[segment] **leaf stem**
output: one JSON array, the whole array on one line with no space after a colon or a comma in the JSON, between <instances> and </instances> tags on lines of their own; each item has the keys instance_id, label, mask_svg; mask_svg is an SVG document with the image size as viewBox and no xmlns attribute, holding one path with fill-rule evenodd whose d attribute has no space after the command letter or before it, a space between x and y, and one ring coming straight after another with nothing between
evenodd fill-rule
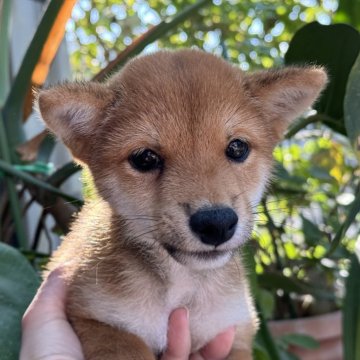
<instances>
[{"instance_id":1,"label":"leaf stem","mask_svg":"<svg viewBox=\"0 0 360 360\"><path fill-rule=\"evenodd\" d=\"M22 215L20 203L18 195L16 190L16 186L12 180L8 177L6 177L5 182L8 193L11 211L14 221L16 229L16 233L18 238L19 244L21 248L26 249L28 248L27 235L26 237L24 226L22 219ZM1 157L5 160L0 160L3 163L7 165L5 166L11 167L10 162L11 160L10 155L10 151L8 145L5 128L3 120L3 115L0 110L0 149Z\"/></svg>"},{"instance_id":2,"label":"leaf stem","mask_svg":"<svg viewBox=\"0 0 360 360\"><path fill-rule=\"evenodd\" d=\"M323 121L331 122L335 120L331 118L326 115L322 114L316 114L305 118L304 118L296 122L293 126L289 128L288 132L286 133L284 137L285 139L289 139L299 132L300 130L304 129L307 125L318 122L325 122Z\"/></svg>"},{"instance_id":3,"label":"leaf stem","mask_svg":"<svg viewBox=\"0 0 360 360\"><path fill-rule=\"evenodd\" d=\"M77 198L67 194L49 184L48 183L38 179L35 177L27 173L18 170L4 161L0 159L0 169L6 173L12 176L17 177L25 182L35 186L39 187L71 202L76 205L83 205L83 201Z\"/></svg>"}]
</instances>

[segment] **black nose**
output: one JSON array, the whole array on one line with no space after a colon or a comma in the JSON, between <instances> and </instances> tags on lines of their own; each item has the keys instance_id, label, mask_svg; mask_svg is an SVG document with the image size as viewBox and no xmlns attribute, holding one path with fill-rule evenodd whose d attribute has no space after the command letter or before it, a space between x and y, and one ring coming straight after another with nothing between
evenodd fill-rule
<instances>
[{"instance_id":1,"label":"black nose","mask_svg":"<svg viewBox=\"0 0 360 360\"><path fill-rule=\"evenodd\" d=\"M227 241L232 237L235 231L238 220L238 217L234 211L230 208L207 208L205 209L201 209L192 215L189 222L191 230L198 235L198 236L203 243L211 245L218 246Z\"/></svg>"}]
</instances>

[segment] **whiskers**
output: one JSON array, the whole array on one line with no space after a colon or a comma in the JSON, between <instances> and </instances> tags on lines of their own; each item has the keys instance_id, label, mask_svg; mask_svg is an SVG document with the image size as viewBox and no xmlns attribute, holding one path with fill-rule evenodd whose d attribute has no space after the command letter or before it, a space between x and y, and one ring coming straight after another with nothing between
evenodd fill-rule
<instances>
[{"instance_id":1,"label":"whiskers","mask_svg":"<svg viewBox=\"0 0 360 360\"><path fill-rule=\"evenodd\" d=\"M246 192L246 190L244 190L242 191L237 194L233 196L232 197L232 201L235 202L239 199L238 198Z\"/></svg>"},{"instance_id":2,"label":"whiskers","mask_svg":"<svg viewBox=\"0 0 360 360\"><path fill-rule=\"evenodd\" d=\"M141 233L129 236L129 237L131 241L135 241L139 239L144 237L144 238L154 233L158 232L159 228L159 227L157 224L149 227L148 227L146 231L141 232Z\"/></svg>"},{"instance_id":3,"label":"whiskers","mask_svg":"<svg viewBox=\"0 0 360 360\"><path fill-rule=\"evenodd\" d=\"M153 240L154 236L151 236L156 233L160 230L162 223L163 225L163 220L161 216L156 215L136 214L121 214L120 219L125 223L128 228L128 232L126 235L127 241L136 242L140 239L144 238L144 240Z\"/></svg>"}]
</instances>

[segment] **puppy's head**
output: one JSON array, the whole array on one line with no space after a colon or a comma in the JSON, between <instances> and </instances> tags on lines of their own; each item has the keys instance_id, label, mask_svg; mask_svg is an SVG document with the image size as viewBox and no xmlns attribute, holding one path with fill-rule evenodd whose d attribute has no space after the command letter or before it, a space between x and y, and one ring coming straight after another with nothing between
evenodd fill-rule
<instances>
[{"instance_id":1,"label":"puppy's head","mask_svg":"<svg viewBox=\"0 0 360 360\"><path fill-rule=\"evenodd\" d=\"M42 91L39 96L39 110L48 127L64 141L75 157L89 166L92 171L99 193L128 224L128 239L162 247L177 261L190 267L205 268L220 266L230 258L232 253L248 236L252 227L252 213L262 195L271 171L272 150L290 123L313 103L326 83L326 73L321 69L312 67L290 68L247 75L219 58L199 51L184 50L176 52L163 52L136 58L105 84L91 83L65 85Z\"/></svg>"}]
</instances>

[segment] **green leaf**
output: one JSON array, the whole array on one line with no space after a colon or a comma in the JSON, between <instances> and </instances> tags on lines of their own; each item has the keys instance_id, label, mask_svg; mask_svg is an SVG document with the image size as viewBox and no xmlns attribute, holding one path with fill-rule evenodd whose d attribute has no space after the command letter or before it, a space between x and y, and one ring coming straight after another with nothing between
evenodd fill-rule
<instances>
[{"instance_id":1,"label":"green leaf","mask_svg":"<svg viewBox=\"0 0 360 360\"><path fill-rule=\"evenodd\" d=\"M61 194L53 192L54 188L59 189L63 183L73 175L81 170L80 166L73 162L69 162L58 169L49 177L47 179L45 183L52 187L52 191L51 189L50 193L48 188L44 188L42 185L38 187L38 196L42 199L41 203L45 206L55 203L55 198ZM83 203L84 202L77 198L74 205L82 206ZM65 193L62 193L61 197L65 198L64 197ZM73 197L73 201L75 200Z\"/></svg>"},{"instance_id":2,"label":"green leaf","mask_svg":"<svg viewBox=\"0 0 360 360\"><path fill-rule=\"evenodd\" d=\"M259 312L260 328L256 335L254 351L255 359L268 360L266 359L276 360L280 360L280 356L274 340L269 330L265 319L262 313L262 308ZM260 291L258 286L256 272L255 268L254 249L252 247L250 242L247 242L241 249L242 258L244 263L245 268L248 269L247 276L251 291L256 297ZM260 304L257 304L258 309Z\"/></svg>"},{"instance_id":3,"label":"green leaf","mask_svg":"<svg viewBox=\"0 0 360 360\"><path fill-rule=\"evenodd\" d=\"M295 333L293 334L287 334L282 336L281 339L285 344L289 345L293 345L304 348L309 349L315 349L319 347L319 343L312 337L307 335Z\"/></svg>"},{"instance_id":4,"label":"green leaf","mask_svg":"<svg viewBox=\"0 0 360 360\"><path fill-rule=\"evenodd\" d=\"M313 64L325 66L329 74L329 83L326 89L315 106L315 110L337 121L330 121L325 118L324 123L340 133L345 133L345 128L343 120L343 106L346 86L350 71L358 55L360 48L360 36L358 31L350 26L345 24L325 25L320 25L317 21L306 25L297 32L290 43L289 48L285 56L285 64Z\"/></svg>"},{"instance_id":5,"label":"green leaf","mask_svg":"<svg viewBox=\"0 0 360 360\"><path fill-rule=\"evenodd\" d=\"M332 119L324 115L325 114L321 115L316 114L311 116L299 119L292 124L291 124L289 128L284 136L285 139L290 139L300 131L310 124L311 124L322 121L324 122L326 120L331 121Z\"/></svg>"},{"instance_id":6,"label":"green leaf","mask_svg":"<svg viewBox=\"0 0 360 360\"><path fill-rule=\"evenodd\" d=\"M336 249L345 235L351 224L355 221L356 217L360 211L360 186L359 184L357 191L356 196L354 200L349 207L347 215L345 220L338 230L334 238L331 243L331 245L328 251L325 255L324 257L329 257Z\"/></svg>"},{"instance_id":7,"label":"green leaf","mask_svg":"<svg viewBox=\"0 0 360 360\"><path fill-rule=\"evenodd\" d=\"M28 246L28 240L25 233L25 228L23 222L20 203L17 191L16 186L12 179L7 176L5 180L6 188L9 197L10 207L11 212L14 222L17 239L21 247L25 250ZM5 160L4 164L11 167L12 166L7 164L11 162L10 155L10 151L7 138L3 120L2 112L0 112L0 152L1 158Z\"/></svg>"},{"instance_id":8,"label":"green leaf","mask_svg":"<svg viewBox=\"0 0 360 360\"><path fill-rule=\"evenodd\" d=\"M328 169L325 168L318 165L311 165L309 169L310 175L314 178L325 181L330 181L333 179L329 173ZM318 156L321 152L319 151L316 155Z\"/></svg>"},{"instance_id":9,"label":"green leaf","mask_svg":"<svg viewBox=\"0 0 360 360\"><path fill-rule=\"evenodd\" d=\"M21 319L24 312L31 301L40 283L40 279L26 259L19 251L3 243L0 243L0 336L1 360L18 360L19 354L21 335Z\"/></svg>"},{"instance_id":10,"label":"green leaf","mask_svg":"<svg viewBox=\"0 0 360 360\"><path fill-rule=\"evenodd\" d=\"M335 299L335 295L333 293L319 287L320 286L314 287L299 280L284 276L281 273L269 272L258 275L258 281L260 286L265 288L274 290L281 289L286 293L309 294L313 295L315 298L333 300Z\"/></svg>"},{"instance_id":11,"label":"green leaf","mask_svg":"<svg viewBox=\"0 0 360 360\"><path fill-rule=\"evenodd\" d=\"M253 356L254 360L271 360L265 348L255 340L254 342L253 351Z\"/></svg>"},{"instance_id":12,"label":"green leaf","mask_svg":"<svg viewBox=\"0 0 360 360\"><path fill-rule=\"evenodd\" d=\"M293 354L288 351L281 349L280 348L280 352L281 360L302 360L297 357L297 356Z\"/></svg>"},{"instance_id":13,"label":"green leaf","mask_svg":"<svg viewBox=\"0 0 360 360\"><path fill-rule=\"evenodd\" d=\"M265 289L259 288L258 292L257 293L257 300L262 311L263 315L265 319L270 319L273 314L274 309L275 305L274 295L269 291Z\"/></svg>"},{"instance_id":14,"label":"green leaf","mask_svg":"<svg viewBox=\"0 0 360 360\"><path fill-rule=\"evenodd\" d=\"M279 355L279 350L270 332L265 319L264 318L261 313L259 313L260 325L259 331L256 335L256 342L261 345L264 350L265 348L268 355L268 357L272 360L281 360L280 353Z\"/></svg>"},{"instance_id":15,"label":"green leaf","mask_svg":"<svg viewBox=\"0 0 360 360\"><path fill-rule=\"evenodd\" d=\"M38 174L43 174L48 175L53 172L55 166L51 163L38 162L40 161L31 164L17 165L13 165L15 169L19 170L20 171Z\"/></svg>"},{"instance_id":16,"label":"green leaf","mask_svg":"<svg viewBox=\"0 0 360 360\"><path fill-rule=\"evenodd\" d=\"M360 266L359 261L356 255L353 255L351 261L350 273L346 281L346 293L343 306L343 333L344 355L345 355L344 359L349 360L356 360L360 359L360 283Z\"/></svg>"},{"instance_id":17,"label":"green leaf","mask_svg":"<svg viewBox=\"0 0 360 360\"><path fill-rule=\"evenodd\" d=\"M359 55L351 71L348 82L344 102L344 116L346 131L353 147L358 151L358 155L360 155L360 55Z\"/></svg>"},{"instance_id":18,"label":"green leaf","mask_svg":"<svg viewBox=\"0 0 360 360\"><path fill-rule=\"evenodd\" d=\"M60 187L63 183L65 181L71 177L73 175L81 170L81 166L73 162L69 162L64 165L60 168L55 171L47 180L47 182L53 186L58 187Z\"/></svg>"},{"instance_id":19,"label":"green leaf","mask_svg":"<svg viewBox=\"0 0 360 360\"><path fill-rule=\"evenodd\" d=\"M286 182L288 186L296 187L300 190L305 183L306 183L306 179L303 177L298 176L294 175L290 175L288 171L285 168L280 162L276 162L275 166L275 170L274 174L276 178L277 179L284 182L285 184Z\"/></svg>"},{"instance_id":20,"label":"green leaf","mask_svg":"<svg viewBox=\"0 0 360 360\"><path fill-rule=\"evenodd\" d=\"M324 236L323 232L320 231L318 226L313 223L309 220L303 216L301 215L303 226L302 225L305 240L308 245L313 246L317 245Z\"/></svg>"},{"instance_id":21,"label":"green leaf","mask_svg":"<svg viewBox=\"0 0 360 360\"><path fill-rule=\"evenodd\" d=\"M242 246L241 251L241 258L245 268L250 270L248 271L247 272L247 278L250 288L251 293L253 294L257 294L259 290L256 272L255 254L255 250L252 243L249 241Z\"/></svg>"}]
</instances>

